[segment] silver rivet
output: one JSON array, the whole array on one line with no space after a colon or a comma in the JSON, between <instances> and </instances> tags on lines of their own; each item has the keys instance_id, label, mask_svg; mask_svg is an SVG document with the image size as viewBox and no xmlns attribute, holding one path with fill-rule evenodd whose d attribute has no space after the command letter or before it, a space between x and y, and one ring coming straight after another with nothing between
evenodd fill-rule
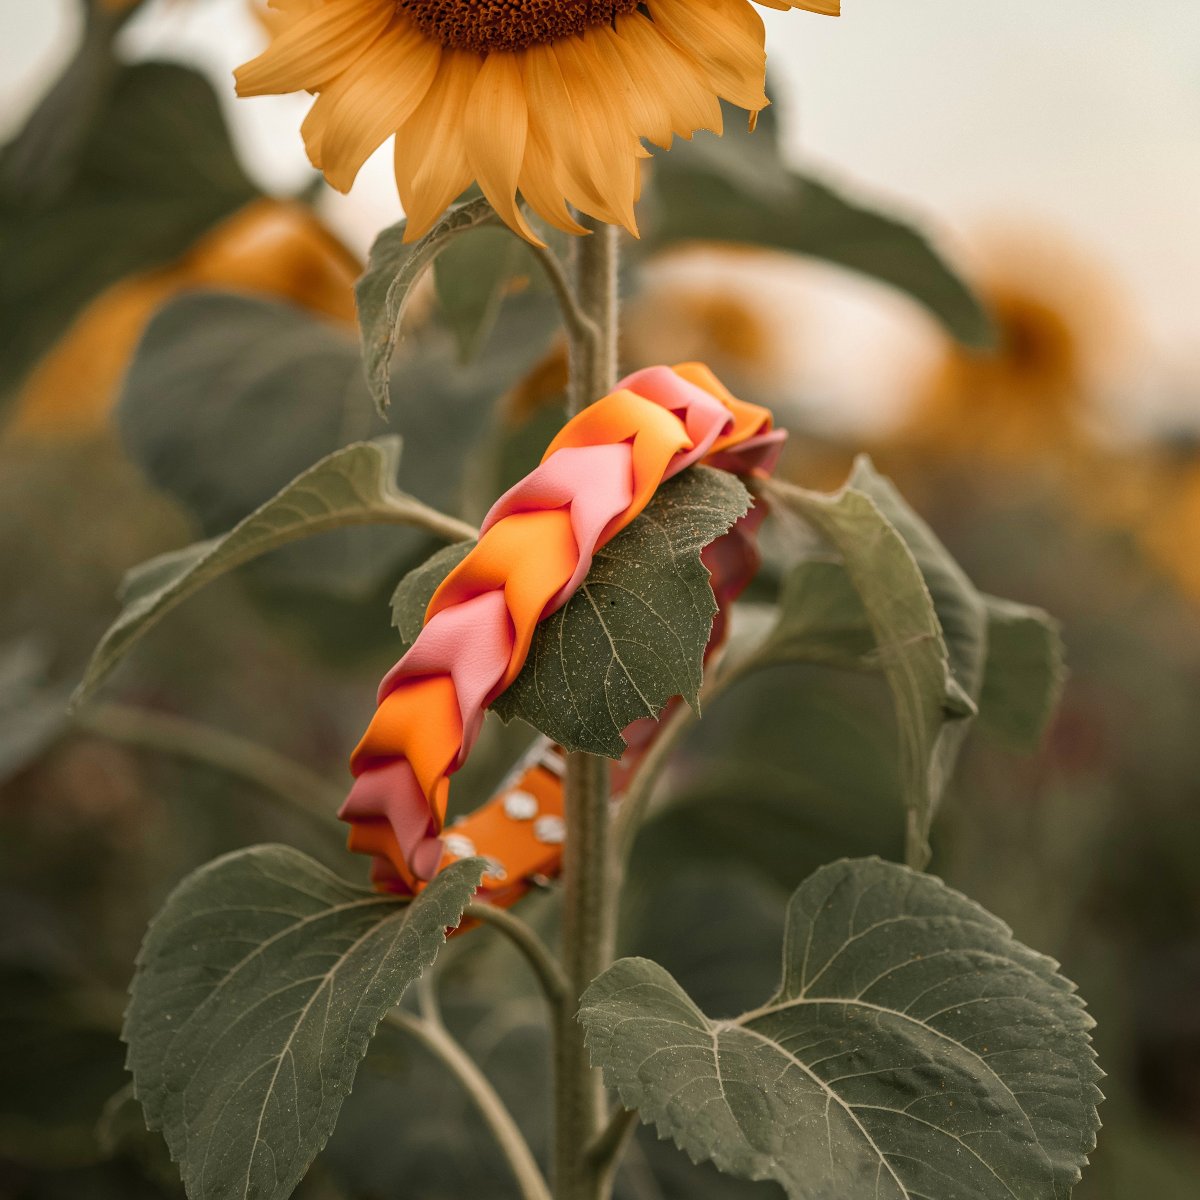
<instances>
[{"instance_id":1,"label":"silver rivet","mask_svg":"<svg viewBox=\"0 0 1200 1200\"><path fill-rule=\"evenodd\" d=\"M533 832L536 840L544 844L560 844L565 841L566 833L566 824L562 817L555 815L545 815L538 818L534 823Z\"/></svg>"},{"instance_id":2,"label":"silver rivet","mask_svg":"<svg viewBox=\"0 0 1200 1200\"><path fill-rule=\"evenodd\" d=\"M509 793L504 800L504 812L511 820L524 821L532 820L538 813L539 805L537 798L530 793L522 790L516 790Z\"/></svg>"},{"instance_id":3,"label":"silver rivet","mask_svg":"<svg viewBox=\"0 0 1200 1200\"><path fill-rule=\"evenodd\" d=\"M451 833L444 836L443 843L445 851L457 858L467 858L476 855L476 847L472 840L464 835Z\"/></svg>"}]
</instances>

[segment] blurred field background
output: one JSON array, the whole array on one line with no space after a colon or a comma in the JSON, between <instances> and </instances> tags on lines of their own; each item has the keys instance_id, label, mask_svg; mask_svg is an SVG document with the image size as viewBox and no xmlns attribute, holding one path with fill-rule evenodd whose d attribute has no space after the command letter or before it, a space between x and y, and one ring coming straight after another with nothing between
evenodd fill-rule
<instances>
[{"instance_id":1,"label":"blurred field background","mask_svg":"<svg viewBox=\"0 0 1200 1200\"><path fill-rule=\"evenodd\" d=\"M776 156L925 231L986 302L998 332L993 351L967 350L901 291L745 227L766 221L748 198L695 240L680 235L700 200L696 159L654 165L646 247L630 255L623 355L630 366L702 356L744 398L771 404L792 433L786 471L807 485L834 488L863 450L890 475L984 590L1042 606L1062 621L1070 671L1060 712L1040 752L1025 757L973 739L937 831L934 869L1063 963L1098 1018L1106 1121L1081 1200L1194 1197L1200 1184L1200 136L1200 8L1186 0L981 4L849 0L841 22L768 19L777 104L754 143L728 138L747 178ZM382 431L362 384L351 287L375 232L399 217L383 152L348 198L316 182L297 136L302 97L233 102L229 73L262 37L243 0L145 0L117 33L83 0L9 0L0 14L0 423L0 1078L0 1197L174 1197L176 1176L126 1088L116 1031L136 949L148 917L187 869L252 841L288 840L356 878L336 824L270 802L278 791L309 789L333 813L348 753L396 647L386 602L397 577L432 547L385 529L319 539L220 582L168 618L76 720L63 709L134 565L229 527L326 451ZM783 898L818 863L850 853L897 854L901 821L892 781L859 751L892 735L874 682L780 667L720 703L673 775L676 803L645 830L625 918L625 948L660 958L709 1012L755 1004L773 986ZM564 362L536 287L513 288L464 324L449 270L416 315L407 361L395 370L392 427L406 439L401 484L431 502L473 517L539 450L556 423ZM506 1196L507 1182L462 1098L406 1046L378 1045L304 1196ZM481 932L452 946L445 990L464 1037L540 1139L537 1006L505 952ZM701 1172L648 1136L619 1182L622 1200L773 1193ZM481 796L512 756L520 734L490 729L461 797Z\"/></svg>"}]
</instances>

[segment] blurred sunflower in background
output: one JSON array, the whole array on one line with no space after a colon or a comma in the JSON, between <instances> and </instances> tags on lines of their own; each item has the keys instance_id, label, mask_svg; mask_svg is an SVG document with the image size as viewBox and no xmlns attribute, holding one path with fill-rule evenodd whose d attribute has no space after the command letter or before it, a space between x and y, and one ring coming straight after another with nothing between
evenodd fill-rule
<instances>
[{"instance_id":1,"label":"blurred sunflower in background","mask_svg":"<svg viewBox=\"0 0 1200 1200\"><path fill-rule=\"evenodd\" d=\"M29 375L16 399L8 433L41 437L88 436L105 428L129 363L152 316L172 297L192 289L215 289L275 297L350 328L355 320L353 288L362 264L303 204L264 198L248 204L205 234L174 262L120 279L93 298Z\"/></svg>"},{"instance_id":2,"label":"blurred sunflower in background","mask_svg":"<svg viewBox=\"0 0 1200 1200\"><path fill-rule=\"evenodd\" d=\"M394 133L396 185L408 219L406 238L423 236L452 201L475 181L506 223L530 241L539 241L517 204L517 192L544 221L566 232L584 233L565 205L636 233L635 203L639 194L642 138L667 149L675 136L722 129L721 98L754 113L766 106L764 26L751 0L268 0L263 16L273 39L267 51L235 72L242 96L309 90L318 96L301 129L310 159L336 189L347 191L367 158ZM837 15L841 0L756 0L767 7Z\"/></svg>"},{"instance_id":3,"label":"blurred sunflower in background","mask_svg":"<svg viewBox=\"0 0 1200 1200\"><path fill-rule=\"evenodd\" d=\"M1111 404L1122 383L1121 357L1130 340L1130 319L1113 284L1094 262L1063 239L1027 229L987 233L978 238L976 285L992 314L997 334L995 349L981 352L949 344L931 374L917 384L908 420L896 440L924 457L978 461L1011 466L1066 460L1096 452L1113 439Z\"/></svg>"}]
</instances>

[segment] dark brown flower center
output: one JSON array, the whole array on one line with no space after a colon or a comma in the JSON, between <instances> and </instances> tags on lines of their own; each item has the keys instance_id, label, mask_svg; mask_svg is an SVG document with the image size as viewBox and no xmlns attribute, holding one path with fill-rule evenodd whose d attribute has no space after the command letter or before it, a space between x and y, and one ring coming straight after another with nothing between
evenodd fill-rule
<instances>
[{"instance_id":1,"label":"dark brown flower center","mask_svg":"<svg viewBox=\"0 0 1200 1200\"><path fill-rule=\"evenodd\" d=\"M396 0L398 8L424 33L448 48L480 52L513 51L583 33L591 28L611 23L616 15L633 11L640 0Z\"/></svg>"}]
</instances>

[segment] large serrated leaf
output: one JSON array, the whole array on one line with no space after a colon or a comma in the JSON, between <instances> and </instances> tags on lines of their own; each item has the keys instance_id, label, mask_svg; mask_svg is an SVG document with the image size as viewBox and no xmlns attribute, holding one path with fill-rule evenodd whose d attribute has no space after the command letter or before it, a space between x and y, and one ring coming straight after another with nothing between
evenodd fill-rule
<instances>
[{"instance_id":1,"label":"large serrated leaf","mask_svg":"<svg viewBox=\"0 0 1200 1200\"><path fill-rule=\"evenodd\" d=\"M657 715L668 700L679 694L695 706L702 678L702 660L716 610L708 572L699 559L702 549L724 533L745 512L750 499L740 481L728 473L698 466L661 486L640 517L596 554L585 582L563 608L538 625L526 664L516 680L491 706L507 722L519 717L566 748L618 758L624 751L623 729L635 719ZM400 582L393 599L393 621L409 644L420 631L426 607L439 583L470 549L469 542L444 548Z\"/></svg>"},{"instance_id":2,"label":"large serrated leaf","mask_svg":"<svg viewBox=\"0 0 1200 1200\"><path fill-rule=\"evenodd\" d=\"M753 134L730 112L723 138L703 134L656 157L653 181L654 218L647 223L646 244L651 250L694 240L746 242L825 260L895 287L922 305L958 340L974 348L991 346L995 329L982 305L924 232L911 223L855 199L807 173L787 169L771 123L761 120Z\"/></svg>"},{"instance_id":3,"label":"large serrated leaf","mask_svg":"<svg viewBox=\"0 0 1200 1200\"><path fill-rule=\"evenodd\" d=\"M790 901L784 941L783 982L770 1002L732 1021L710 1021L661 967L644 959L623 959L598 978L584 994L580 1011L592 1057L623 1102L692 1155L739 1177L776 1180L796 1200L1066 1200L1095 1143L1099 1081L1084 1005L1053 962L1015 941L1006 925L938 880L878 859L833 863L810 876Z\"/></svg>"},{"instance_id":4,"label":"large serrated leaf","mask_svg":"<svg viewBox=\"0 0 1200 1200\"><path fill-rule=\"evenodd\" d=\"M796 513L823 533L840 555L847 579L858 599L858 608L847 607L844 616L853 624L859 609L865 615L875 647L873 654L889 683L897 715L902 795L909 814L909 861L916 866L928 860L928 832L966 729L966 718L973 717L987 639L983 606L977 594L925 525L906 507L888 483L862 459L845 488L829 496L777 482L763 486L779 508ZM862 665L862 639L842 629L829 644L833 654L853 649ZM805 636L809 648L835 633L828 610ZM783 636L791 639L788 657L797 657L795 637L787 630L798 618L785 616ZM832 571L826 571L825 585L845 589ZM797 603L806 601L802 593L792 593ZM834 661L827 653L817 661Z\"/></svg>"},{"instance_id":5,"label":"large serrated leaf","mask_svg":"<svg viewBox=\"0 0 1200 1200\"><path fill-rule=\"evenodd\" d=\"M430 509L394 486L400 451L399 438L387 437L347 447L322 459L222 537L176 551L137 568L123 590L124 609L100 641L72 700L76 705L86 698L134 643L176 605L209 582L244 563L288 543L332 529L382 522L421 526L446 537L470 528Z\"/></svg>"},{"instance_id":6,"label":"large serrated leaf","mask_svg":"<svg viewBox=\"0 0 1200 1200\"><path fill-rule=\"evenodd\" d=\"M435 958L449 928L456 927L480 880L483 862L468 859L439 874L415 901L407 902L354 888L293 849L267 846L235 852L195 872L170 896L149 930L139 958L123 1035L129 1046L128 1063L150 1127L162 1129L192 1200L224 1200L229 1197L281 1200L290 1194L330 1134L377 1023Z\"/></svg>"},{"instance_id":7,"label":"large serrated leaf","mask_svg":"<svg viewBox=\"0 0 1200 1200\"><path fill-rule=\"evenodd\" d=\"M492 706L505 721L520 718L567 749L619 758L626 746L621 731L635 719L657 716L667 701L678 694L695 707L703 675L703 656L716 610L709 573L700 560L701 550L728 530L746 510L750 499L741 483L727 472L693 467L659 488L650 504L632 524L596 554L585 582L564 607L539 625L524 670Z\"/></svg>"},{"instance_id":8,"label":"large serrated leaf","mask_svg":"<svg viewBox=\"0 0 1200 1200\"><path fill-rule=\"evenodd\" d=\"M439 254L457 238L475 229L498 224L500 220L486 200L480 197L453 208L423 237L413 243L405 243L406 222L402 221L383 231L372 245L368 267L356 286L356 294L368 385L380 415L386 413L390 400L388 384L400 331L400 324L417 283Z\"/></svg>"}]
</instances>

